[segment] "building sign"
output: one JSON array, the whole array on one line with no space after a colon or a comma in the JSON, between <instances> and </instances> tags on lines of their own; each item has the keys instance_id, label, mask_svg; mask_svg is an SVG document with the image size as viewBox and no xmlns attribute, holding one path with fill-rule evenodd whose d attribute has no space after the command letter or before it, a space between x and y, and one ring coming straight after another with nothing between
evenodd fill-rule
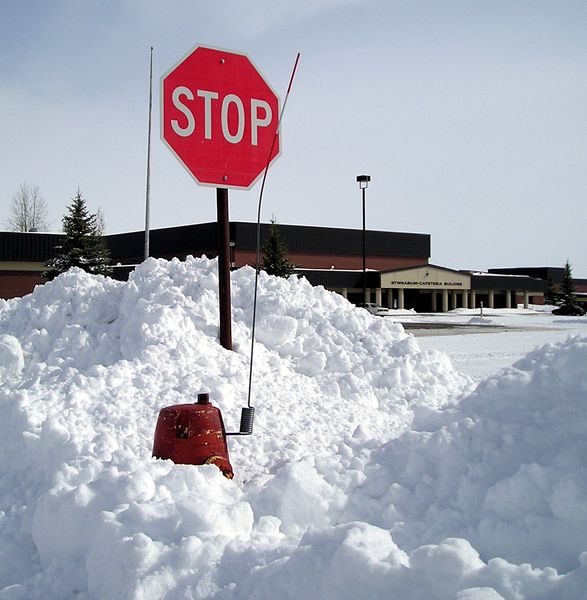
<instances>
[{"instance_id":1,"label":"building sign","mask_svg":"<svg viewBox=\"0 0 587 600\"><path fill-rule=\"evenodd\" d=\"M419 281L394 281L393 284L399 287L462 287L465 285L462 281Z\"/></svg>"},{"instance_id":2,"label":"building sign","mask_svg":"<svg viewBox=\"0 0 587 600\"><path fill-rule=\"evenodd\" d=\"M469 290L471 287L471 280L470 276L459 272L446 269L441 269L431 266L424 266L410 269L381 273L381 288L429 289L450 289Z\"/></svg>"}]
</instances>

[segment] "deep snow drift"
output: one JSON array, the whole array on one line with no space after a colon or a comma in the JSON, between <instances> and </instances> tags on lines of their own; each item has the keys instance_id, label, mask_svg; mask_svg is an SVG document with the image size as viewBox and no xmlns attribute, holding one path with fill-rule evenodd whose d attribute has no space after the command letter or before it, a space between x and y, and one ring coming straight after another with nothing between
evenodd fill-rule
<instances>
[{"instance_id":1,"label":"deep snow drift","mask_svg":"<svg viewBox=\"0 0 587 600\"><path fill-rule=\"evenodd\" d=\"M73 270L18 301L0 301L0 436L5 455L0 465L0 600L145 599L368 600L390 598L433 600L585 599L587 581L587 337L577 337L541 348L475 388L472 380L455 372L446 354L420 350L417 341L398 324L353 307L341 297L294 278L286 280L261 275L253 398L256 414L254 436L228 440L236 479L228 481L215 466L184 466L150 458L157 413L163 406L194 401L198 393L207 390L231 431L237 428L240 409L246 402L254 271L247 267L232 274L234 352L225 351L218 342L216 262L189 258L186 262L150 260L139 267L127 284Z\"/></svg>"}]
</instances>

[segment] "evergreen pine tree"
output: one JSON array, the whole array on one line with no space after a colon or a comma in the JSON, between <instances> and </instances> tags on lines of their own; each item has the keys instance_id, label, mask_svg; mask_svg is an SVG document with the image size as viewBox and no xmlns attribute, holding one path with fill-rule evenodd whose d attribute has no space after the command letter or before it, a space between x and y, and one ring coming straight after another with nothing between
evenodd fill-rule
<instances>
[{"instance_id":1,"label":"evergreen pine tree","mask_svg":"<svg viewBox=\"0 0 587 600\"><path fill-rule=\"evenodd\" d=\"M555 286L551 277L548 277L546 290L544 292L544 303L548 305L557 305L559 302L558 292L556 286Z\"/></svg>"},{"instance_id":2,"label":"evergreen pine tree","mask_svg":"<svg viewBox=\"0 0 587 600\"><path fill-rule=\"evenodd\" d=\"M92 274L111 275L110 259L108 251L101 235L99 214L90 213L79 189L67 211L69 212L63 217L63 229L65 236L62 245L58 247L61 252L47 263L43 278L51 280L72 267L78 267Z\"/></svg>"},{"instance_id":3,"label":"evergreen pine tree","mask_svg":"<svg viewBox=\"0 0 587 600\"><path fill-rule=\"evenodd\" d=\"M575 304L576 300L575 295L575 288L572 275L572 271L571 266L568 260L567 260L564 268L563 279L562 283L560 287L560 292L559 297L562 305L570 305Z\"/></svg>"},{"instance_id":4,"label":"evergreen pine tree","mask_svg":"<svg viewBox=\"0 0 587 600\"><path fill-rule=\"evenodd\" d=\"M262 267L268 274L283 277L287 277L291 275L295 272L295 265L287 258L287 247L279 231L279 228L275 218L272 218L269 230L269 234L262 247L263 252Z\"/></svg>"}]
</instances>

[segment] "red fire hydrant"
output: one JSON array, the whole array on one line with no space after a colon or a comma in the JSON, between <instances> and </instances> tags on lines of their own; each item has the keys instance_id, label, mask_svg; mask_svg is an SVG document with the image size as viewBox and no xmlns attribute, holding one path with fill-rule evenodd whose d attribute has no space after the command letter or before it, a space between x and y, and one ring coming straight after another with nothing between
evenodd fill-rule
<instances>
[{"instance_id":1,"label":"red fire hydrant","mask_svg":"<svg viewBox=\"0 0 587 600\"><path fill-rule=\"evenodd\" d=\"M164 408L160 411L155 431L153 450L153 457L164 459L170 459L177 464L189 464L194 465L213 464L217 466L227 478L232 479L234 475L229 459L225 428L220 410L212 405L209 400L209 393L200 393L196 404L181 404Z\"/></svg>"}]
</instances>

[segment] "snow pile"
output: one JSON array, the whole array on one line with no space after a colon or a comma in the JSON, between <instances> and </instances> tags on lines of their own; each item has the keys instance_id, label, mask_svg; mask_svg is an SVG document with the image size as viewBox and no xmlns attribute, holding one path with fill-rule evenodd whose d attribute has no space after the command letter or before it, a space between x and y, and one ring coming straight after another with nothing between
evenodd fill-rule
<instances>
[{"instance_id":1,"label":"snow pile","mask_svg":"<svg viewBox=\"0 0 587 600\"><path fill-rule=\"evenodd\" d=\"M473 325L495 325L494 321L491 319L484 317L479 316L475 316L468 320L468 324Z\"/></svg>"},{"instance_id":2,"label":"snow pile","mask_svg":"<svg viewBox=\"0 0 587 600\"><path fill-rule=\"evenodd\" d=\"M154 427L161 407L194 401L199 392L210 391L212 402L221 408L229 431L234 429L246 400L254 272L247 267L232 274L234 352L225 351L218 342L216 262L190 258L185 262L148 260L124 284L72 270L20 300L0 303L0 434L6 454L0 466L0 600L201 598L224 600L424 598L469 600L583 598L587 583L587 492L585 463L587 431L586 378L587 338L578 338L536 351L509 370L473 389L471 381L455 372L445 354L422 351L400 325L353 307L339 296L296 279L260 278L253 404L257 408L254 436L229 440L235 480L226 480L215 466L184 466L151 458Z\"/></svg>"},{"instance_id":3,"label":"snow pile","mask_svg":"<svg viewBox=\"0 0 587 600\"><path fill-rule=\"evenodd\" d=\"M549 345L535 351L499 375L482 382L476 391L461 402L456 410L445 411L446 425L431 431L410 431L374 451L366 470L367 482L352 501L359 506L371 495L370 488L382 489L395 510L391 517L384 515L372 523L391 529L394 540L407 550L427 542L438 542L450 535L466 537L484 557L500 556L514 562L529 562L539 567L553 566L566 572L577 566L580 553L586 549L587 515L587 404L584 400L587 389L587 339L574 338L563 344Z\"/></svg>"}]
</instances>

